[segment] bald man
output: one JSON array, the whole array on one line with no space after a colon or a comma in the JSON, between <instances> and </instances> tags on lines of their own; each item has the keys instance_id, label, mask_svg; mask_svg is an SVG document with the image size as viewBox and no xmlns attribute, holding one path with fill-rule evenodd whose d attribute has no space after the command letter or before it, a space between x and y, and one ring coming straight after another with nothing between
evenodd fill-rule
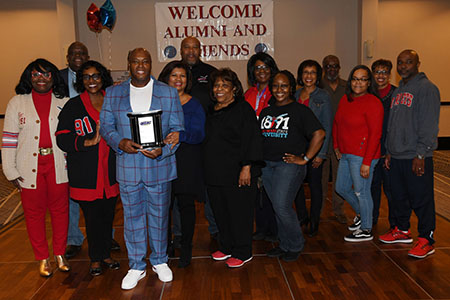
<instances>
[{"instance_id":1,"label":"bald man","mask_svg":"<svg viewBox=\"0 0 450 300\"><path fill-rule=\"evenodd\" d=\"M126 113L154 110L162 110L162 130L164 138L171 132L184 131L184 120L182 108L176 89L158 81L151 75L151 69L152 63L150 53L142 48L137 48L129 52L128 59L128 68L131 75L130 79L120 84L107 89L103 106L100 115L100 133L105 140L117 154L117 180L119 184L124 213L124 235L128 253L130 269L122 281L121 287L126 290L134 288L140 280L146 276L146 263L147 241L151 249L150 260L153 270L161 281L166 282L172 281L172 273L167 264L168 259L167 254L168 211L170 202L170 191L171 181L177 177L176 167L175 152L178 146L167 144L161 148L156 148L152 150L145 150L138 144L131 140L131 132L129 119Z\"/></svg>"},{"instance_id":2,"label":"bald man","mask_svg":"<svg viewBox=\"0 0 450 300\"><path fill-rule=\"evenodd\" d=\"M423 258L434 253L435 208L434 197L433 152L437 147L437 141L440 107L440 94L438 89L427 77L423 72L419 72L420 61L417 52L413 50L404 50L397 56L397 71L402 79L392 96L386 140L386 154L385 165L390 171L393 207L396 227L379 237L380 241L387 243L413 243L410 231L410 223L411 209L415 212L418 219L418 226L419 238L407 255L417 258Z\"/></svg>"},{"instance_id":3,"label":"bald man","mask_svg":"<svg viewBox=\"0 0 450 300\"><path fill-rule=\"evenodd\" d=\"M200 60L201 52L201 43L197 38L193 37L186 37L182 42L180 52L183 62L187 63L190 67L192 74L193 78L192 82L192 86L190 94L199 100L206 112L208 108L212 103L212 100L210 96L209 75L217 69L213 66L205 63Z\"/></svg>"},{"instance_id":4,"label":"bald man","mask_svg":"<svg viewBox=\"0 0 450 300\"><path fill-rule=\"evenodd\" d=\"M74 84L76 81L76 73L80 68L83 63L89 60L88 48L81 42L75 41L69 46L66 58L67 59L68 67L59 71L66 86L66 91L65 89L66 96L72 98L78 96L79 93L75 90ZM69 220L67 244L65 255L68 259L75 257L80 251L84 240L84 236L79 227L80 208L79 204L71 199L69 199ZM120 248L115 240L115 246Z\"/></svg>"}]
</instances>

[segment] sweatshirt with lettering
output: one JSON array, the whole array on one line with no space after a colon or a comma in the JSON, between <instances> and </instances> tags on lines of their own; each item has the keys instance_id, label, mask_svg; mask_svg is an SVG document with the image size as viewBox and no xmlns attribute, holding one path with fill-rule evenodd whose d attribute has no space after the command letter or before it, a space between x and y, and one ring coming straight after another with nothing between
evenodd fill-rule
<instances>
[{"instance_id":1,"label":"sweatshirt with lettering","mask_svg":"<svg viewBox=\"0 0 450 300\"><path fill-rule=\"evenodd\" d=\"M401 80L399 86L394 92L391 101L391 106L387 131L386 144L387 153L397 159L412 159L418 155L422 155L430 158L437 147L437 141L440 107L440 94L438 89L427 77L422 71L405 83Z\"/></svg>"}]
</instances>

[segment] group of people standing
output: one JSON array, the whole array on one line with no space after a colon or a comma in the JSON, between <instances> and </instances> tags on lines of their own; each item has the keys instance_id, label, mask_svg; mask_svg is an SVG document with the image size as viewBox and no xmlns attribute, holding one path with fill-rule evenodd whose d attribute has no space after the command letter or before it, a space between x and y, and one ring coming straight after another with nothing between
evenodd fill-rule
<instances>
[{"instance_id":1,"label":"group of people standing","mask_svg":"<svg viewBox=\"0 0 450 300\"><path fill-rule=\"evenodd\" d=\"M287 70L279 70L274 59L266 53L256 53L248 60L247 71L250 87L245 93L237 74L229 68L218 69L201 61L201 45L198 39L189 36L181 42L181 60L168 63L157 79L151 75L151 54L141 47L130 51L127 58L131 79L114 85L108 71L99 62L89 61L86 47L77 41L69 49L78 65L75 71L69 63L69 84L65 85L60 72L48 61L40 58L27 66L16 88L17 95L8 104L3 135L2 157L5 176L20 189L29 236L42 276L50 276L52 271L45 234L45 213L48 207L52 217L54 254L60 271L69 271L70 267L64 255L67 238L70 200L81 207L85 220L92 275L101 275L103 266L117 270L121 264L110 257L114 244L112 225L117 198L120 193L124 214L124 234L130 269L122 281L122 289L133 289L146 274L147 243L151 247L150 261L153 270L163 282L171 281L174 275L168 266L169 216L171 208L175 234L181 235L179 269L191 264L195 217L195 200L204 201L211 236L218 239L218 249L210 256L232 268L240 267L252 259L252 239L280 242L266 254L287 261L296 261L305 245L304 228L312 238L318 233L322 206L330 175L333 182L333 210L338 222L348 223L343 208L344 198L356 212L345 241L356 242L373 240L372 227L378 220L382 184L388 200L390 230L378 238L385 243L412 243L408 220L413 210L419 218L419 239L408 255L421 258L433 253L435 223L432 155L437 146L440 97L438 89L419 70L419 55L413 50L402 51L397 59L397 69L402 79L397 89L388 82L393 63L382 59L374 62L371 69L363 65L354 66L346 82L339 78L340 60L332 55L325 57L321 65L315 60L305 60L298 66L297 79ZM162 109L162 130L165 146L147 150L132 140L127 113ZM307 212L303 181L310 183L311 207ZM66 251L77 252L80 245L69 244Z\"/></svg>"}]
</instances>

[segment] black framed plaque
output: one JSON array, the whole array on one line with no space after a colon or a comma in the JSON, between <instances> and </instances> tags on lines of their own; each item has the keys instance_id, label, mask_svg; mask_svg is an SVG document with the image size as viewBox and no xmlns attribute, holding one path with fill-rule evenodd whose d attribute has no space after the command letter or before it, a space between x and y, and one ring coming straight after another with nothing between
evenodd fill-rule
<instances>
[{"instance_id":1,"label":"black framed plaque","mask_svg":"<svg viewBox=\"0 0 450 300\"><path fill-rule=\"evenodd\" d=\"M152 110L154 111L140 112L135 112L127 113L128 118L129 117L132 136L132 140L140 145L144 148L151 148L160 147L164 146L163 140L162 129L162 124L161 120L162 110Z\"/></svg>"}]
</instances>

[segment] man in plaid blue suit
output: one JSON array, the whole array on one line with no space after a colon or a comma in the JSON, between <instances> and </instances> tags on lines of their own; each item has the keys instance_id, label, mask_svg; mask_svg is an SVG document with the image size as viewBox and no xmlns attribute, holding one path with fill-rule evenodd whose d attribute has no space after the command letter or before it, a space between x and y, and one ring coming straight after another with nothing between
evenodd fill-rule
<instances>
[{"instance_id":1,"label":"man in plaid blue suit","mask_svg":"<svg viewBox=\"0 0 450 300\"><path fill-rule=\"evenodd\" d=\"M177 148L170 144L150 151L142 149L141 145L134 143L131 139L131 132L129 120L127 113L132 112L155 110L162 109L162 129L164 137L172 132L176 133L184 129L184 121L182 109L176 89L168 86L156 80L151 74L151 57L149 52L142 48L137 48L129 52L128 59L128 66L131 76L130 80L107 89L104 102L100 116L100 134L117 154L116 174L119 183L124 215L124 234L128 253L130 269L122 282L122 289L132 289L137 285L138 281L146 276L146 263L147 241L151 249L150 261L153 266L152 270L157 273L160 280L164 282L171 281L173 276L171 271L167 265L168 258L166 253L167 245L168 214L170 201L170 182L177 177L175 157L174 153Z\"/></svg>"}]
</instances>

